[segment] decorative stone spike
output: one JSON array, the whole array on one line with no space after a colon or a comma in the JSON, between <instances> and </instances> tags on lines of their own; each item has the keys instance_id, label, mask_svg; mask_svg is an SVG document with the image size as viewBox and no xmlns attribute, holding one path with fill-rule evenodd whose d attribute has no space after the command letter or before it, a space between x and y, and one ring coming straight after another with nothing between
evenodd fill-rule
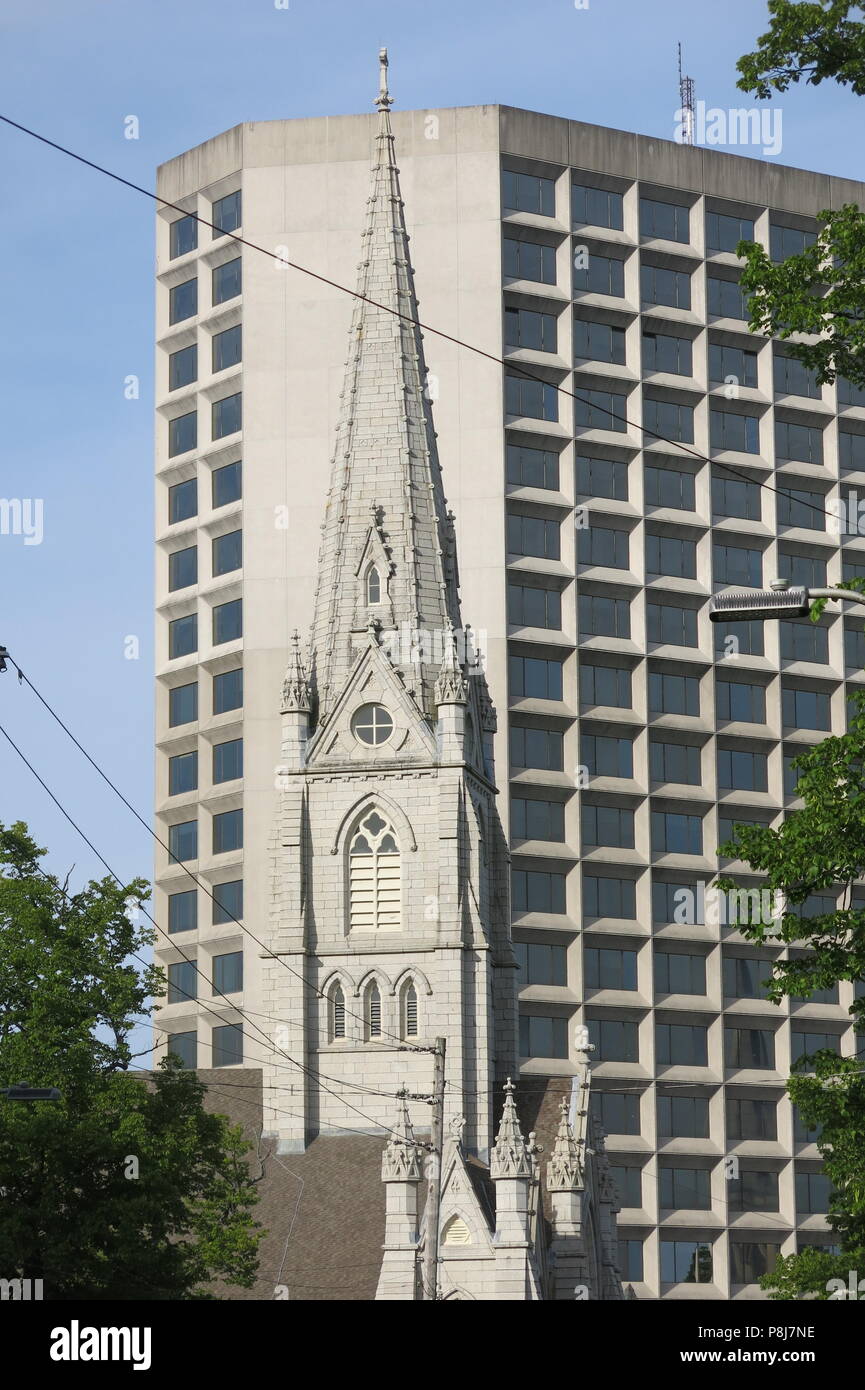
<instances>
[{"instance_id":1,"label":"decorative stone spike","mask_svg":"<svg viewBox=\"0 0 865 1390\"><path fill-rule=\"evenodd\" d=\"M499 1129L490 1162L490 1175L493 1180L511 1178L530 1178L533 1171L532 1158L520 1128L519 1121L513 1097L515 1088L509 1076L504 1088L506 1097Z\"/></svg>"},{"instance_id":2,"label":"decorative stone spike","mask_svg":"<svg viewBox=\"0 0 865 1390\"><path fill-rule=\"evenodd\" d=\"M434 697L437 705L466 703L468 695L468 688L458 659L455 635L452 622L448 620L445 636L443 657L435 687Z\"/></svg>"},{"instance_id":3,"label":"decorative stone spike","mask_svg":"<svg viewBox=\"0 0 865 1390\"><path fill-rule=\"evenodd\" d=\"M382 1156L382 1181L387 1182L420 1182L422 1177L421 1164L422 1149L415 1139L407 1105L407 1091L403 1088L397 1094L398 1104L396 1121L392 1128L392 1134Z\"/></svg>"},{"instance_id":4,"label":"decorative stone spike","mask_svg":"<svg viewBox=\"0 0 865 1390\"><path fill-rule=\"evenodd\" d=\"M547 1167L546 1184L548 1191L564 1191L581 1189L584 1184L579 1155L579 1151L569 1119L569 1102L565 1097L560 1104L560 1117L555 1144Z\"/></svg>"},{"instance_id":5,"label":"decorative stone spike","mask_svg":"<svg viewBox=\"0 0 865 1390\"><path fill-rule=\"evenodd\" d=\"M298 712L309 713L311 709L311 700L310 689L300 651L299 633L295 630L292 635L292 645L283 686L281 713Z\"/></svg>"}]
</instances>

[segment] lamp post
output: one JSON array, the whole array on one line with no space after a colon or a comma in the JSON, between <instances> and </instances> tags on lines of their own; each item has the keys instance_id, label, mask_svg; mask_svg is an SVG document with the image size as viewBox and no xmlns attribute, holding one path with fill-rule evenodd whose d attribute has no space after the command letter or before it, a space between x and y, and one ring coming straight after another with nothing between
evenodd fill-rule
<instances>
[{"instance_id":1,"label":"lamp post","mask_svg":"<svg viewBox=\"0 0 865 1390\"><path fill-rule=\"evenodd\" d=\"M808 616L812 600L821 598L865 604L865 595L852 590L827 587L810 588L803 586L789 586L787 580L776 580L769 590L730 591L716 595L710 600L709 615L712 622L786 619Z\"/></svg>"},{"instance_id":2,"label":"lamp post","mask_svg":"<svg viewBox=\"0 0 865 1390\"><path fill-rule=\"evenodd\" d=\"M0 1088L0 1095L11 1101L57 1101L62 1099L61 1093L57 1087L46 1087L42 1088L29 1086L27 1082L21 1082L6 1088Z\"/></svg>"}]
</instances>

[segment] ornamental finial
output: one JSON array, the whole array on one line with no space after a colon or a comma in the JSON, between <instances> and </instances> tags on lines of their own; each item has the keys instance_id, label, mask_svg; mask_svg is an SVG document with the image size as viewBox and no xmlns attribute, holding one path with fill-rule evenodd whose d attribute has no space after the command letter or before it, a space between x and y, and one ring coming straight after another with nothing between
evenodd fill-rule
<instances>
[{"instance_id":1,"label":"ornamental finial","mask_svg":"<svg viewBox=\"0 0 865 1390\"><path fill-rule=\"evenodd\" d=\"M387 74L388 64L387 48L382 48L379 53L380 73L380 85L378 97L374 103L380 111L387 111L393 103L388 90Z\"/></svg>"}]
</instances>

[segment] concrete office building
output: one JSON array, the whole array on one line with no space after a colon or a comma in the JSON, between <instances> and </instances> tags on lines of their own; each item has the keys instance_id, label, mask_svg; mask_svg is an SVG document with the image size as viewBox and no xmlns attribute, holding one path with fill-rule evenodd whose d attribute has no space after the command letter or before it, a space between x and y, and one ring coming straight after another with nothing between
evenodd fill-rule
<instances>
[{"instance_id":1,"label":"concrete office building","mask_svg":"<svg viewBox=\"0 0 865 1390\"><path fill-rule=\"evenodd\" d=\"M847 1013L854 988L776 1007L760 986L777 948L757 948L702 906L720 864L715 852L735 820L776 823L796 800L790 758L845 722L847 684L860 681L865 641L854 620L710 628L706 602L713 589L767 583L777 575L818 584L865 571L865 537L831 535L821 511L846 483L865 485L865 395L842 383L820 389L780 346L747 334L734 246L751 235L781 258L806 242L820 208L863 198L860 184L500 106L392 114L422 322L506 360L504 367L428 330L424 345L447 500L454 513L462 607L477 632L499 718L495 749L500 811L510 818L513 935L520 967L520 1084L575 1075L582 1024L596 1047L593 1085L623 1208L618 1218L621 1273L641 1297L755 1297L755 1280L777 1252L830 1242L819 1154L783 1096L792 1056L828 1043L853 1053ZM157 1021L190 1065L257 1067L268 1048L233 1005L273 1038L282 1026L268 1005L266 953L232 919L268 944L274 868L271 840L279 796L280 696L294 629L309 632L353 297L285 262L353 289L377 126L375 115L243 124L161 166L159 196L217 225L216 233L169 208L157 216L157 821L178 862L157 861L155 914L178 942L157 952L170 971L170 996ZM195 1000L204 989L180 953L193 958L220 994ZM283 1071L281 1104L288 1111L303 1082ZM746 889L760 884L736 863L725 866ZM191 885L184 863L210 887L218 903Z\"/></svg>"}]
</instances>

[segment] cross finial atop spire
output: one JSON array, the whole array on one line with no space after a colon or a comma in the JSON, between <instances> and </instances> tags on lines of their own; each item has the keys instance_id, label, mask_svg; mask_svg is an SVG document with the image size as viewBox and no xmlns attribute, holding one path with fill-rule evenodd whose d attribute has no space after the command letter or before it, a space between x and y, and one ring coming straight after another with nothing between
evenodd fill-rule
<instances>
[{"instance_id":1,"label":"cross finial atop spire","mask_svg":"<svg viewBox=\"0 0 865 1390\"><path fill-rule=\"evenodd\" d=\"M374 104L378 107L379 111L387 111L393 103L388 90L387 76L388 62L387 48L382 48L379 53L380 73L380 83L379 94Z\"/></svg>"}]
</instances>

